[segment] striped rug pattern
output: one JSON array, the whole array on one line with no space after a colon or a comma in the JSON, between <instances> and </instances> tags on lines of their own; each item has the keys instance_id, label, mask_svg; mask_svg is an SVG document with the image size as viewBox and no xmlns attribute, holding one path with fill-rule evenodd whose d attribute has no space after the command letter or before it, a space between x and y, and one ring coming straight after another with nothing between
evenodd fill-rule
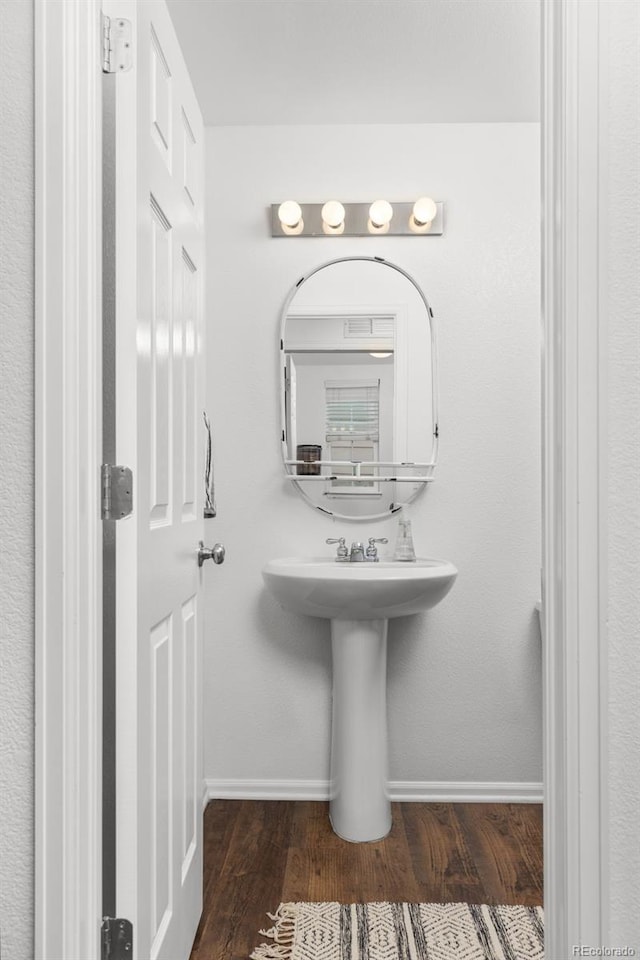
<instances>
[{"instance_id":1,"label":"striped rug pattern","mask_svg":"<svg viewBox=\"0 0 640 960\"><path fill-rule=\"evenodd\" d=\"M463 903L381 903L352 904L299 902L281 904L276 913L268 915L275 925L259 933L272 941L258 946L251 956L252 960L544 960L543 912L541 907L476 905Z\"/></svg>"}]
</instances>

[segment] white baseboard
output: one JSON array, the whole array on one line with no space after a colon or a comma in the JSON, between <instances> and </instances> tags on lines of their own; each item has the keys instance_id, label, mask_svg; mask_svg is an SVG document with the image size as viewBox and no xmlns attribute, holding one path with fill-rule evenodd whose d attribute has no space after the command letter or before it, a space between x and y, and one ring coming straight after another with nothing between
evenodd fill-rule
<instances>
[{"instance_id":1,"label":"white baseboard","mask_svg":"<svg viewBox=\"0 0 640 960\"><path fill-rule=\"evenodd\" d=\"M329 786L327 780L304 780L292 779L288 780L212 779L206 779L205 782L208 793L208 799L253 799L276 800L329 800Z\"/></svg>"},{"instance_id":2,"label":"white baseboard","mask_svg":"<svg viewBox=\"0 0 640 960\"><path fill-rule=\"evenodd\" d=\"M543 784L539 782L445 782L395 781L389 783L391 799L395 801L446 802L518 803L543 803Z\"/></svg>"},{"instance_id":3,"label":"white baseboard","mask_svg":"<svg viewBox=\"0 0 640 960\"><path fill-rule=\"evenodd\" d=\"M389 786L390 799L394 801L441 802L528 803L543 803L543 784L538 782L450 782L390 781ZM325 801L329 799L329 783L323 780L291 780L205 779L208 799L318 800Z\"/></svg>"}]
</instances>

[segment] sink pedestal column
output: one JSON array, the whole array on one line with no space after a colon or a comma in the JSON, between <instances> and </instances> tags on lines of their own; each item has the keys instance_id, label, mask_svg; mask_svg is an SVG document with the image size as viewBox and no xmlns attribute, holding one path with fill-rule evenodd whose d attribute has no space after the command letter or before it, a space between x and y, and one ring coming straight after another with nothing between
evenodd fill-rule
<instances>
[{"instance_id":1,"label":"sink pedestal column","mask_svg":"<svg viewBox=\"0 0 640 960\"><path fill-rule=\"evenodd\" d=\"M391 812L388 790L387 720L386 711L386 672L387 620L350 620L334 619L331 623L333 667L333 700L331 766L330 817L334 831L345 840L360 842L381 839L389 833L391 826Z\"/></svg>"}]
</instances>

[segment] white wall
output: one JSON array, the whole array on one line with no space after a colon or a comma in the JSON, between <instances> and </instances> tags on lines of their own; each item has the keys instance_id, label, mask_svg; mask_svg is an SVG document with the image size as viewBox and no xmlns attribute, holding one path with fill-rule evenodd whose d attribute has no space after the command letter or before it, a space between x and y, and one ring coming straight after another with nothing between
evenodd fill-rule
<instances>
[{"instance_id":1,"label":"white wall","mask_svg":"<svg viewBox=\"0 0 640 960\"><path fill-rule=\"evenodd\" d=\"M609 594L608 621L610 714L608 736L609 752L610 944L640 946L640 923L637 910L640 897L640 594L640 329L638 324L640 305L640 159L637 148L640 141L640 65L638 54L640 39L640 9L637 4L620 1L607 4L609 21L610 68L603 84L609 118L603 150L608 150L609 195L608 200L608 243L609 273L604 305L608 312L609 331L608 404L609 428L608 470L609 484L609 533L608 540Z\"/></svg>"},{"instance_id":2,"label":"white wall","mask_svg":"<svg viewBox=\"0 0 640 960\"><path fill-rule=\"evenodd\" d=\"M207 403L214 431L218 518L208 521L207 537L225 541L228 559L222 567L206 569L205 775L215 779L324 779L328 774L331 669L328 622L288 614L264 591L260 571L267 558L329 552L326 536L389 536L393 548L395 520L361 524L333 521L311 510L283 478L280 460L277 343L281 307L291 286L305 271L336 255L364 253L386 257L412 273L434 307L439 332L441 448L437 479L411 510L418 554L446 557L458 566L459 578L451 595L431 613L391 623L388 691L392 780L534 782L541 780L541 721L540 642L534 607L539 591L540 362L538 126L534 124L446 124L429 126L243 127L211 128L207 131L209 386ZM426 192L447 202L444 238L270 239L268 204L291 197L306 200L410 199Z\"/></svg>"},{"instance_id":3,"label":"white wall","mask_svg":"<svg viewBox=\"0 0 640 960\"><path fill-rule=\"evenodd\" d=\"M0 634L0 937L3 957L15 960L32 958L33 872L34 653L33 504L34 481L33 470L33 222L33 4L2 1L0 5L0 115L3 119L0 134L0 328L2 339L0 354Z\"/></svg>"}]
</instances>

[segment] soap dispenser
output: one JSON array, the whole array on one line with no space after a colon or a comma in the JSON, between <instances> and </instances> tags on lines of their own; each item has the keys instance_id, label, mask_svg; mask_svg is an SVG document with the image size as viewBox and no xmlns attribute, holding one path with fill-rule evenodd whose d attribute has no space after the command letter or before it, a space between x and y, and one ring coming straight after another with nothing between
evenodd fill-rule
<instances>
[{"instance_id":1,"label":"soap dispenser","mask_svg":"<svg viewBox=\"0 0 640 960\"><path fill-rule=\"evenodd\" d=\"M406 510L403 509L399 517L396 543L395 548L394 560L399 561L415 561L416 557L413 542L411 526L411 522Z\"/></svg>"}]
</instances>

